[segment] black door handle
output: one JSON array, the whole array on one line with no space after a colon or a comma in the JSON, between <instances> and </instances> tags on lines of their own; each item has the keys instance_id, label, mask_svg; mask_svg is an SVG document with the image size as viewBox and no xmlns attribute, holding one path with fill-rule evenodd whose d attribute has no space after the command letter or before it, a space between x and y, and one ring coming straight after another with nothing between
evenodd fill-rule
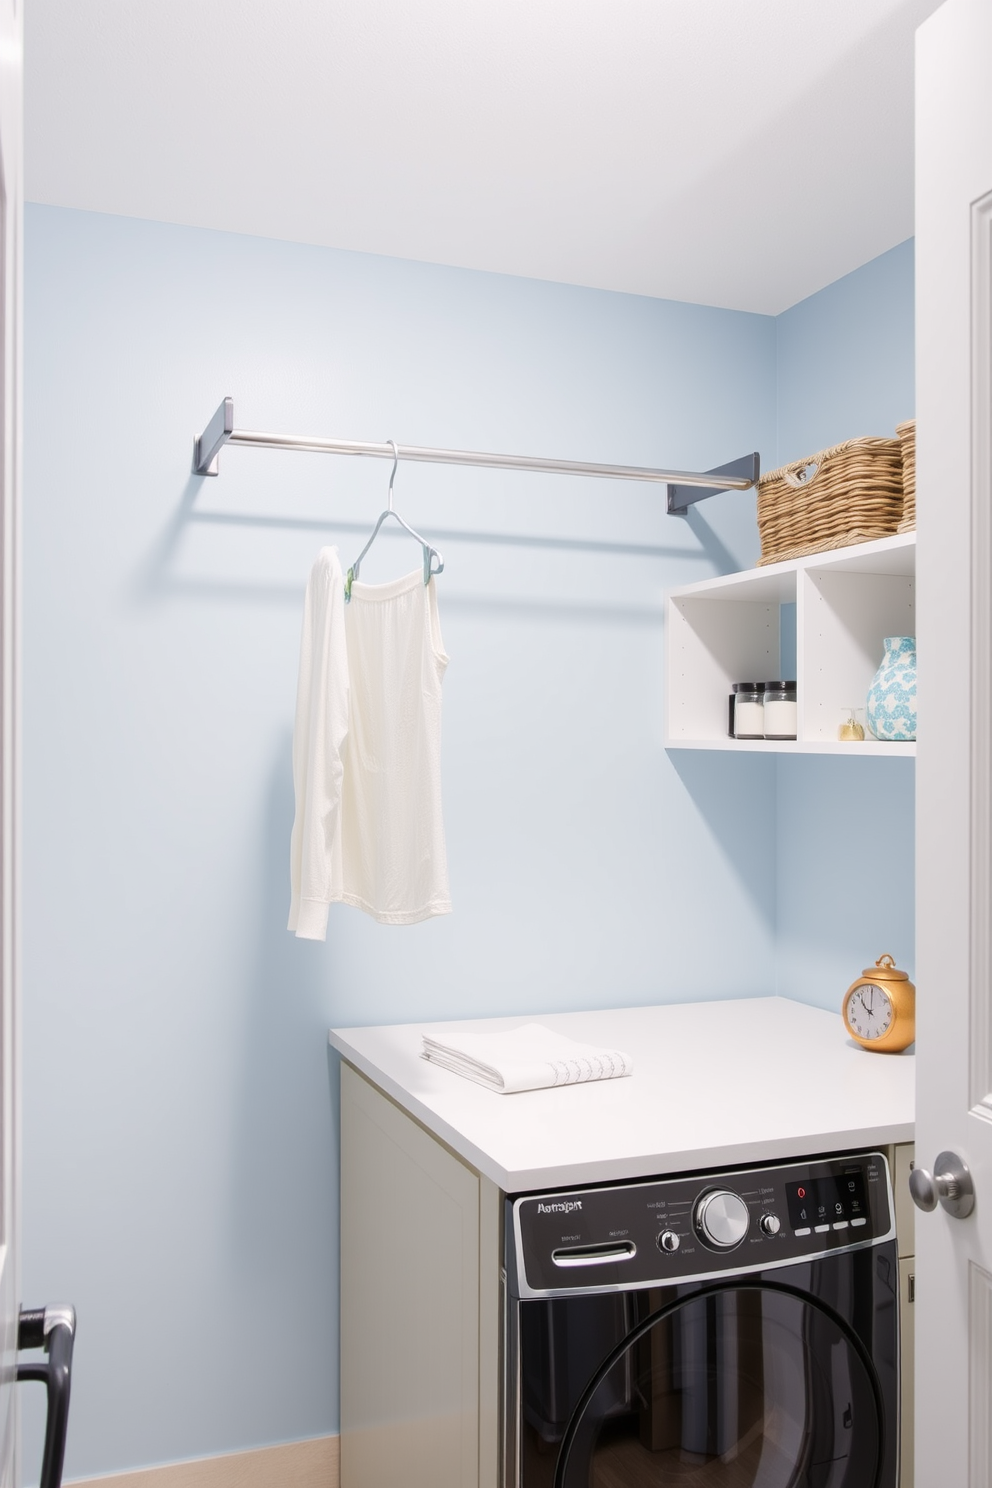
<instances>
[{"instance_id":1,"label":"black door handle","mask_svg":"<svg viewBox=\"0 0 992 1488\"><path fill-rule=\"evenodd\" d=\"M66 1441L70 1394L72 1359L76 1321L74 1307L63 1304L40 1309L21 1309L19 1317L18 1349L44 1348L48 1356L47 1361L34 1363L17 1363L17 1379L42 1381L47 1386L47 1414L44 1453L39 1488L60 1488Z\"/></svg>"}]
</instances>

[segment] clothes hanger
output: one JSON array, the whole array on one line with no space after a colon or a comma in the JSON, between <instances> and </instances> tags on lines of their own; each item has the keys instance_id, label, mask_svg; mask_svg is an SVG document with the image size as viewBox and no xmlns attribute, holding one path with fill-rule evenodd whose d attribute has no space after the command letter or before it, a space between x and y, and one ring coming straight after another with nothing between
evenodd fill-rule
<instances>
[{"instance_id":1,"label":"clothes hanger","mask_svg":"<svg viewBox=\"0 0 992 1488\"><path fill-rule=\"evenodd\" d=\"M424 564L424 585L428 584L432 575L440 574L445 567L441 554L407 523L393 507L393 489L399 458L395 440L387 440L393 451L393 466L389 481L387 507L380 515L367 542L356 560L347 572L345 586L345 602L350 601L352 584L358 577L361 563L372 545L384 521L391 515L422 547Z\"/></svg>"}]
</instances>

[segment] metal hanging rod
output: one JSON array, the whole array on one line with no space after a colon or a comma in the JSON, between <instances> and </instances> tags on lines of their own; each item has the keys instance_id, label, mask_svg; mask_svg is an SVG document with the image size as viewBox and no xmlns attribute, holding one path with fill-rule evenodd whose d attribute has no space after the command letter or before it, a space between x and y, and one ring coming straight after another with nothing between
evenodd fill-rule
<instances>
[{"instance_id":1,"label":"metal hanging rod","mask_svg":"<svg viewBox=\"0 0 992 1488\"><path fill-rule=\"evenodd\" d=\"M394 448L401 460L586 476L666 484L668 514L685 515L689 506L724 490L748 490L757 484L761 466L757 452L712 470L702 473L640 467L436 448L314 438L248 431L234 428L233 398L225 398L202 433L194 439L193 473L203 476L217 476L220 450L227 444L258 448L282 449L394 459Z\"/></svg>"}]
</instances>

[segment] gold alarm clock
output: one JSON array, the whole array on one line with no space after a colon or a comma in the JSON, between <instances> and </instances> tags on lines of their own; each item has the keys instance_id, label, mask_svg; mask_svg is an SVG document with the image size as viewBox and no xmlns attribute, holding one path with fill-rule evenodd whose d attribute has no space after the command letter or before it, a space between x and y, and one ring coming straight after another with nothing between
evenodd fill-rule
<instances>
[{"instance_id":1,"label":"gold alarm clock","mask_svg":"<svg viewBox=\"0 0 992 1488\"><path fill-rule=\"evenodd\" d=\"M864 1048L874 1052L898 1053L915 1041L915 988L907 973L897 969L892 956L887 954L882 956L855 981L845 994L842 1009L843 1020L850 1035Z\"/></svg>"}]
</instances>

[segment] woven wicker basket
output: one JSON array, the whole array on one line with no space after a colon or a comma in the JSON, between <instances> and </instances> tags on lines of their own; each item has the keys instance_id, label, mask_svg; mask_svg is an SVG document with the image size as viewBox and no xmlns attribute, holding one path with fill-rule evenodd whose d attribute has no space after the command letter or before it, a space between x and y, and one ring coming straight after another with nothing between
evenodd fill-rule
<instances>
[{"instance_id":1,"label":"woven wicker basket","mask_svg":"<svg viewBox=\"0 0 992 1488\"><path fill-rule=\"evenodd\" d=\"M761 565L877 539L896 532L903 514L903 482L900 440L867 437L854 439L764 475L759 481L758 520L762 550Z\"/></svg>"},{"instance_id":2,"label":"woven wicker basket","mask_svg":"<svg viewBox=\"0 0 992 1488\"><path fill-rule=\"evenodd\" d=\"M898 531L903 532L914 530L916 526L916 460L915 453L916 431L916 420L912 419L896 426L896 432L900 440L903 476L903 486L904 498L902 519L899 524Z\"/></svg>"}]
</instances>

